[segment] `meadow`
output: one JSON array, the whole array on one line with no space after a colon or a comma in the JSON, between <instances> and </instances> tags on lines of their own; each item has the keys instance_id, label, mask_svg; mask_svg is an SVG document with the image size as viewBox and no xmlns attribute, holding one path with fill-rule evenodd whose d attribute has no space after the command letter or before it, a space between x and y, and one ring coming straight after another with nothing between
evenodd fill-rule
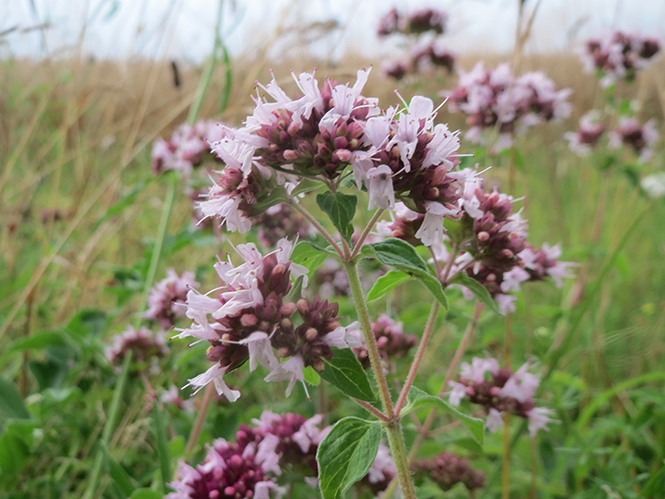
<instances>
[{"instance_id":1,"label":"meadow","mask_svg":"<svg viewBox=\"0 0 665 499\"><path fill-rule=\"evenodd\" d=\"M205 341L190 347L187 339L168 340L166 354L152 358L136 353L113 366L107 349L130 326L161 327L143 317L151 288L172 270L193 272L202 294L222 284L212 265L246 241L262 244L256 227L244 235L217 228L197 228L187 181L176 172L153 174L152 146L159 137L168 138L181 123L207 119L237 128L252 111L257 80L267 85L273 75L290 96L298 92L290 74L317 69L316 78L354 83L358 69L373 66L362 95L378 97L382 107L401 105L395 88L408 103L414 95L425 95L437 106L458 81L456 74L415 75L397 83L381 74L380 62L349 55L343 65L296 56L275 62L259 51L247 57L211 59L202 67L162 60L102 61L87 59L2 60L0 74L0 365L0 498L92 497L147 499L172 493L169 483L184 473L176 462L201 463L215 438L233 442L241 425L254 425L265 409L277 414L321 415L320 429L347 417L368 418L373 411L323 375L304 375L310 398L300 384L285 398L286 383L265 384L262 373L241 367L224 379L243 396L235 403L207 388L190 398L190 387L175 401L162 395L173 386L180 388L210 367ZM378 253L358 264L364 293L390 268L409 274L395 290L367 303L373 320L386 313L419 341L425 328L431 336L411 382L433 399L451 378L457 380L460 362L494 357L515 370L526 362L541 380L536 403L551 410L549 428L530 435L522 418L505 415L506 429L470 434L468 428L488 415L464 400L459 410L473 421L438 411L431 430L422 423L436 403L409 398L413 413L400 419L406 448L419 440L418 469L412 468L418 498L665 498L665 229L665 197L650 194L642 180L662 170L665 159L665 65L662 54L631 83L619 82L610 93L599 86L596 76L584 73L576 54L521 55L516 74L540 69L555 82L557 89L570 88L571 117L532 127L501 153L471 143L461 134L461 168L484 170L485 184L520 197L532 245L560 243L565 261L576 263L559 289L551 281L523 284L514 312L503 315L492 311L486 296L468 299L457 287L445 289L448 306L430 316L431 294L402 267L387 264ZM654 120L660 135L651 158L641 163L631 150L598 146L587 157L574 154L563 135L577 128L578 119L593 108ZM425 462L443 452L454 452L484 476L482 489L458 484L446 491ZM325 279L321 235L308 247L303 232L293 258L310 272L309 301ZM318 497L319 493L302 479L317 472L285 464L270 497ZM397 400L416 352L414 348L390 361L386 374L391 396ZM361 475L326 497L375 497L377 482L363 478L374 456ZM345 325L359 318L349 291L331 296ZM481 58L489 68L504 60L516 64L515 55L464 55L456 63L469 71ZM435 121L466 132L465 113L450 111L450 101L439 110ZM347 229L318 209L312 193L301 200L329 232ZM371 220L366 189L358 193L357 224L361 229ZM176 317L176 328L188 328L192 318ZM253 497L241 493L190 497ZM206 169L222 169L210 156ZM384 489L396 475L384 472ZM417 258L431 258L421 245Z\"/></svg>"}]
</instances>

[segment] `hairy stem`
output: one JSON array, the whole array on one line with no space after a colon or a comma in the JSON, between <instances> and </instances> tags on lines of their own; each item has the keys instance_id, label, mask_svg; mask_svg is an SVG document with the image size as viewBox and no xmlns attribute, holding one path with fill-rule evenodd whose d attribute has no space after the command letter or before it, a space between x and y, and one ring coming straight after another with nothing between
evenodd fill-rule
<instances>
[{"instance_id":1,"label":"hairy stem","mask_svg":"<svg viewBox=\"0 0 665 499\"><path fill-rule=\"evenodd\" d=\"M154 281L162 250L174 201L176 188L179 184L179 179L174 173L170 173L169 185L165 201L162 210L158 232L143 290L140 313L137 317L135 327L139 327L142 321L149 294Z\"/></svg>"},{"instance_id":2,"label":"hairy stem","mask_svg":"<svg viewBox=\"0 0 665 499\"><path fill-rule=\"evenodd\" d=\"M353 298L365 340L372 368L378 385L380 398L386 415L389 419L393 419L395 415L387 381L383 371L379 352L375 337L372 328L371 321L355 263L349 262L344 262L345 270L347 274Z\"/></svg>"},{"instance_id":3,"label":"hairy stem","mask_svg":"<svg viewBox=\"0 0 665 499\"><path fill-rule=\"evenodd\" d=\"M357 399L353 398L354 401L367 410L379 419L384 422L388 422L389 420L387 416L373 406L367 402Z\"/></svg>"},{"instance_id":4,"label":"hairy stem","mask_svg":"<svg viewBox=\"0 0 665 499\"><path fill-rule=\"evenodd\" d=\"M430 339L440 307L440 303L436 300L433 304L417 351L403 387L395 407L395 413L399 415L407 397L409 391L415 379L419 367Z\"/></svg>"},{"instance_id":5,"label":"hairy stem","mask_svg":"<svg viewBox=\"0 0 665 499\"><path fill-rule=\"evenodd\" d=\"M399 417L395 414L387 381L382 368L380 356L372 328L369 313L362 289L355 262L344 261L344 265L348 278L354 303L357 311L373 371L375 376L384 413L388 419L386 426L392 455L396 465L399 482L405 499L416 499L414 484L409 472L405 446Z\"/></svg>"},{"instance_id":6,"label":"hairy stem","mask_svg":"<svg viewBox=\"0 0 665 499\"><path fill-rule=\"evenodd\" d=\"M453 358L438 394L439 398L443 395L465 352L475 329L478 320L485 306L480 302L476 302L473 318L468 325ZM436 409L431 409L414 442L409 450L408 461L410 462L414 459L427 437L431 435L430 429L434 421L436 413ZM393 496L398 482L394 479L384 493L383 498L388 499Z\"/></svg>"},{"instance_id":7,"label":"hairy stem","mask_svg":"<svg viewBox=\"0 0 665 499\"><path fill-rule=\"evenodd\" d=\"M190 434L185 450L185 455L189 455L193 451L197 444L203 428L208 410L214 393L214 384L211 383L206 386L202 405L199 410L199 413L194 426Z\"/></svg>"},{"instance_id":8,"label":"hairy stem","mask_svg":"<svg viewBox=\"0 0 665 499\"><path fill-rule=\"evenodd\" d=\"M364 242L375 225L381 216L385 213L385 209L377 209L366 227L362 233L351 255L351 259L355 258L363 246Z\"/></svg>"},{"instance_id":9,"label":"hairy stem","mask_svg":"<svg viewBox=\"0 0 665 499\"><path fill-rule=\"evenodd\" d=\"M440 278L443 283L446 284L451 270L455 260L459 251L459 243L455 242L451 251L450 256L443 273Z\"/></svg>"}]
</instances>

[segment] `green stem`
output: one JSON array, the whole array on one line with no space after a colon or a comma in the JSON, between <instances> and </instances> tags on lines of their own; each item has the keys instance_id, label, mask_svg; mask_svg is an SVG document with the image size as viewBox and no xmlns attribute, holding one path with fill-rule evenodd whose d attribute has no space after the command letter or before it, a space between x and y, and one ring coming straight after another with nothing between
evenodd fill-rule
<instances>
[{"instance_id":1,"label":"green stem","mask_svg":"<svg viewBox=\"0 0 665 499\"><path fill-rule=\"evenodd\" d=\"M386 428L392 455L395 462L398 477L401 488L402 496L406 499L417 499L414 485L409 468L406 456L406 449L399 419L397 419L394 424L387 424Z\"/></svg>"},{"instance_id":2,"label":"green stem","mask_svg":"<svg viewBox=\"0 0 665 499\"><path fill-rule=\"evenodd\" d=\"M133 355L133 351L129 350L123 361L121 371L113 395L106 423L102 434L101 443L106 447L110 439L118 415L120 403L125 387ZM104 453L102 448L100 447L97 452L94 463L89 484L83 496L83 499L90 499L94 496L100 476L102 466L104 459Z\"/></svg>"},{"instance_id":3,"label":"green stem","mask_svg":"<svg viewBox=\"0 0 665 499\"><path fill-rule=\"evenodd\" d=\"M179 182L178 176L170 172L169 185L162 211L157 237L151 258L149 269L146 277L141 304L141 312L145 310L146 305L149 294L154 281L161 254L170 216L174 202L176 188ZM139 327L143 318L142 313L137 317L135 327Z\"/></svg>"},{"instance_id":4,"label":"green stem","mask_svg":"<svg viewBox=\"0 0 665 499\"><path fill-rule=\"evenodd\" d=\"M187 122L189 125L193 125L196 121L200 112L201 108L206 92L209 83L212 77L213 72L218 59L217 54L218 48L223 44L219 35L221 27L223 7L223 0L220 0L219 3L215 31L215 38L212 52L198 86L195 99L189 111Z\"/></svg>"},{"instance_id":5,"label":"green stem","mask_svg":"<svg viewBox=\"0 0 665 499\"><path fill-rule=\"evenodd\" d=\"M408 467L406 452L399 416L395 414L387 381L382 368L380 356L372 328L369 313L362 289L355 262L344 261L344 265L348 278L354 303L359 317L371 364L377 383L384 413L389 419L386 425L391 452L397 468L397 472L403 495L405 499L416 499L414 485Z\"/></svg>"},{"instance_id":6,"label":"green stem","mask_svg":"<svg viewBox=\"0 0 665 499\"><path fill-rule=\"evenodd\" d=\"M406 400L410 389L413 384L418 370L431 336L440 307L440 303L438 301L434 301L426 326L413 362L411 366L404 385L402 389L395 407L395 413L399 415Z\"/></svg>"}]
</instances>

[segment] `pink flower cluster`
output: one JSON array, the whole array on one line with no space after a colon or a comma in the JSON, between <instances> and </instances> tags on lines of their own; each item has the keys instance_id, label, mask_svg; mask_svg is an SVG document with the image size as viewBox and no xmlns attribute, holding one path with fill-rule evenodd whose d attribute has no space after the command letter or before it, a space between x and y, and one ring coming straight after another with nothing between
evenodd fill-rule
<instances>
[{"instance_id":1,"label":"pink flower cluster","mask_svg":"<svg viewBox=\"0 0 665 499\"><path fill-rule=\"evenodd\" d=\"M440 35L445 32L448 19L447 12L433 8L424 8L418 9L408 14L401 13L397 8L393 8L381 18L377 32L380 37L398 33L409 34L421 34L431 32Z\"/></svg>"},{"instance_id":2,"label":"pink flower cluster","mask_svg":"<svg viewBox=\"0 0 665 499\"><path fill-rule=\"evenodd\" d=\"M284 469L303 475L310 485L315 485L317 473L315 456L318 446L331 428L319 429L322 418L320 414L308 419L295 413L281 416L265 411L258 420L253 421L256 427L242 425L236 435L235 443L229 443L222 439L214 441L203 463L194 468L180 460L176 480L170 484L175 491L167 496L168 499L251 499L265 499L282 497L285 491L277 483L277 477L281 476Z\"/></svg>"},{"instance_id":3,"label":"pink flower cluster","mask_svg":"<svg viewBox=\"0 0 665 499\"><path fill-rule=\"evenodd\" d=\"M530 365L526 363L514 373L508 366L500 368L496 359L472 358L472 364L462 363L458 382L450 381L449 385L453 388L450 394L450 404L457 406L465 397L472 403L481 405L487 414L486 427L493 432L503 426L502 413L508 413L527 419L530 434L534 436L539 429L547 429L547 424L552 421L550 417L552 413L549 409L535 407L534 394L540 383L539 377L528 372Z\"/></svg>"},{"instance_id":4,"label":"pink flower cluster","mask_svg":"<svg viewBox=\"0 0 665 499\"><path fill-rule=\"evenodd\" d=\"M637 72L650 64L661 48L661 41L654 37L648 37L637 34L626 33L619 31L605 33L599 37L588 40L580 53L581 61L587 73L600 72L603 76L600 83L604 87L608 87L620 80L633 81Z\"/></svg>"},{"instance_id":5,"label":"pink flower cluster","mask_svg":"<svg viewBox=\"0 0 665 499\"><path fill-rule=\"evenodd\" d=\"M378 348L382 358L386 363L394 359L406 356L410 349L416 346L418 340L417 336L403 333L403 326L401 322L396 322L384 313L372 324L372 330L376 339ZM369 355L365 346L358 348L354 348L357 358L365 368L370 366Z\"/></svg>"},{"instance_id":6,"label":"pink flower cluster","mask_svg":"<svg viewBox=\"0 0 665 499\"><path fill-rule=\"evenodd\" d=\"M230 389L223 380L224 375L248 361L251 372L260 364L269 369L266 381L290 381L286 392L288 396L298 380L304 384L304 368L310 366L321 372L325 367L324 359L333 358L333 348L347 348L361 345L360 340L337 320L339 305L317 298L311 301L301 297L296 303L285 301L294 280L302 275L306 287L307 268L289 261L294 245L285 239L278 241L276 250L263 256L253 243L238 245L237 251L245 262L236 267L229 261L215 263L215 270L225 286L212 290L213 296L202 295L191 289L187 296L187 317L194 321L190 328L181 329L177 337L191 337L210 342L207 359L215 363L208 371L190 380L188 384L198 389L213 381L218 392L233 402L241 395L239 391ZM294 323L296 310L300 319L298 324ZM278 357L289 360L280 363Z\"/></svg>"},{"instance_id":7,"label":"pink flower cluster","mask_svg":"<svg viewBox=\"0 0 665 499\"><path fill-rule=\"evenodd\" d=\"M655 125L655 120L650 120L643 125L637 120L633 118L623 116L619 119L619 123L617 128L609 132L609 144L611 148L617 148L623 146L630 148L635 154L639 156L638 161L643 163L649 160L653 155L655 146L659 139L659 135Z\"/></svg>"},{"instance_id":8,"label":"pink flower cluster","mask_svg":"<svg viewBox=\"0 0 665 499\"><path fill-rule=\"evenodd\" d=\"M445 11L432 8L423 8L415 11L408 15L393 8L380 19L378 31L379 37L397 34L405 35L409 46L409 58L389 60L383 63L382 68L384 75L400 80L410 72L419 73L438 67L446 69L450 75L453 71L456 59L456 55L446 48L440 37L445 33L448 17Z\"/></svg>"},{"instance_id":9,"label":"pink flower cluster","mask_svg":"<svg viewBox=\"0 0 665 499\"><path fill-rule=\"evenodd\" d=\"M214 156L210 155L210 143L220 140L225 132L221 126L211 121L200 121L192 126L185 124L180 125L168 140L159 138L154 142L152 152L152 171L156 175L168 170L174 170L188 176L192 173L193 169L201 165L208 158L214 161Z\"/></svg>"},{"instance_id":10,"label":"pink flower cluster","mask_svg":"<svg viewBox=\"0 0 665 499\"><path fill-rule=\"evenodd\" d=\"M106 355L112 365L119 369L124 359L130 350L133 352L133 364L141 369L150 367L149 363L167 354L169 350L165 342L163 335L152 333L148 328L139 328L138 330L130 326L122 334L114 336L112 345L106 348Z\"/></svg>"},{"instance_id":11,"label":"pink flower cluster","mask_svg":"<svg viewBox=\"0 0 665 499\"><path fill-rule=\"evenodd\" d=\"M460 144L457 132L452 132L443 124L434 124L436 111L430 99L416 95L403 109L390 108L382 113L376 99L362 97L360 93L368 77L368 71L358 71L358 81L353 86L327 81L320 90L314 75L304 73L295 79L304 96L296 99L290 99L274 80L265 89L277 101L269 103L258 96L253 115L248 117L244 127L236 130L227 129L222 140L213 144L213 148L227 165L211 189L207 200L198 204L205 217L219 217L229 230L247 231L251 226L251 208L259 199L273 191L278 184L286 182L291 186L301 176L327 182L336 182L351 165L357 186L368 191L370 208L394 209L396 199L400 199L425 216L422 230L417 237L431 242L443 233L443 217L458 214L457 202L462 187L450 173L457 163L456 157Z\"/></svg>"},{"instance_id":12,"label":"pink flower cluster","mask_svg":"<svg viewBox=\"0 0 665 499\"><path fill-rule=\"evenodd\" d=\"M569 142L569 148L579 156L587 156L596 145L605 131L605 126L599 122L599 113L596 111L590 111L580 119L578 129L574 132L567 132L564 136Z\"/></svg>"},{"instance_id":13,"label":"pink flower cluster","mask_svg":"<svg viewBox=\"0 0 665 499\"><path fill-rule=\"evenodd\" d=\"M351 292L347 276L340 263L334 259L327 259L316 270L313 277L317 290L321 297L329 299L340 296L348 296Z\"/></svg>"},{"instance_id":14,"label":"pink flower cluster","mask_svg":"<svg viewBox=\"0 0 665 499\"><path fill-rule=\"evenodd\" d=\"M167 495L167 499L266 499L282 497L284 492L276 483L276 477L280 475L279 456L275 450L279 439L273 435L264 435L251 428L244 426L236 433L236 442L232 444L222 439L216 440L209 448L204 461L195 468L180 460L176 474L176 479L169 484L175 491Z\"/></svg>"},{"instance_id":15,"label":"pink flower cluster","mask_svg":"<svg viewBox=\"0 0 665 499\"><path fill-rule=\"evenodd\" d=\"M303 216L288 205L284 204L279 204L269 208L263 213L252 220L252 223L259 227L258 238L260 243L267 248L274 248L280 239L287 238L295 239L299 236L314 236L314 229Z\"/></svg>"},{"instance_id":16,"label":"pink flower cluster","mask_svg":"<svg viewBox=\"0 0 665 499\"><path fill-rule=\"evenodd\" d=\"M160 401L165 404L174 406L179 410L184 411L188 413L194 413L194 401L191 399L186 399L182 397L182 392L175 386L173 385L163 392L160 397Z\"/></svg>"},{"instance_id":17,"label":"pink flower cluster","mask_svg":"<svg viewBox=\"0 0 665 499\"><path fill-rule=\"evenodd\" d=\"M570 115L571 105L567 100L571 92L570 89L557 90L553 81L540 72L532 72L516 77L512 73L508 64L501 64L494 69L485 69L483 63L479 61L470 72L459 71L460 75L458 86L445 94L449 97L451 111L461 111L467 115L467 124L471 127L465 137L475 143L483 143L487 140L483 135L484 130L495 130L499 135L498 142L492 146L498 151L511 147L515 133L521 133L535 124L562 119Z\"/></svg>"},{"instance_id":18,"label":"pink flower cluster","mask_svg":"<svg viewBox=\"0 0 665 499\"><path fill-rule=\"evenodd\" d=\"M417 473L425 473L429 475L431 479L446 492L459 483L462 483L470 491L484 488L485 484L485 473L476 470L472 468L467 460L451 452L442 452L437 456L432 458L415 460L410 468Z\"/></svg>"},{"instance_id":19,"label":"pink flower cluster","mask_svg":"<svg viewBox=\"0 0 665 499\"><path fill-rule=\"evenodd\" d=\"M441 232L430 240L422 239L423 244L430 243L443 279L449 282L458 272L464 272L482 284L497 301L500 309L504 314L515 310L515 296L509 293L519 291L522 282L542 280L546 277L551 277L558 287L562 285L562 278L569 277L569 269L574 264L558 261L562 251L558 245L552 247L545 243L541 249L534 249L526 240L528 233L527 221L521 218L521 213L513 210L515 201L512 197L495 191L489 192L484 191L482 181L471 168L452 173L463 186L457 205L459 210L453 218L459 221L460 227L455 230L452 241ZM418 237L425 226L426 218L401 204L396 207L394 220L377 224L377 230L381 235L402 239L414 245L420 244ZM452 247L458 250L452 254Z\"/></svg>"},{"instance_id":20,"label":"pink flower cluster","mask_svg":"<svg viewBox=\"0 0 665 499\"><path fill-rule=\"evenodd\" d=\"M330 431L331 427L320 429L323 417L320 413L309 419L297 414L290 413L280 416L268 411L264 411L259 420L254 420L258 431L266 435L274 435L279 439L275 450L280 456L280 464L283 468L288 466L291 471L310 478L318 476L318 468L316 460L316 454L320 443ZM307 480L314 486L314 480Z\"/></svg>"},{"instance_id":21,"label":"pink flower cluster","mask_svg":"<svg viewBox=\"0 0 665 499\"><path fill-rule=\"evenodd\" d=\"M143 316L148 319L156 322L165 329L173 327L177 317L181 317L185 315L186 308L184 303L189 290L198 286L193 272L185 272L180 276L172 269L168 269L166 278L157 283L150 291L148 298L148 309Z\"/></svg>"}]
</instances>

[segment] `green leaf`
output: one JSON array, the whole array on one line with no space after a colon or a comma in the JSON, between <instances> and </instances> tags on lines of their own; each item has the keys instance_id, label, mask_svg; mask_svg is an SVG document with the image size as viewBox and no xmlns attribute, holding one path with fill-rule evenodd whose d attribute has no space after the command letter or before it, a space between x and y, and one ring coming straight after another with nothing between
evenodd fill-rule
<instances>
[{"instance_id":1,"label":"green leaf","mask_svg":"<svg viewBox=\"0 0 665 499\"><path fill-rule=\"evenodd\" d=\"M310 366L304 368L304 381L311 385L315 386L319 386L320 382L320 375Z\"/></svg>"},{"instance_id":2,"label":"green leaf","mask_svg":"<svg viewBox=\"0 0 665 499\"><path fill-rule=\"evenodd\" d=\"M386 274L378 278L375 283L369 291L367 295L367 300L372 301L380 298L393 289L412 278L412 276L404 272L391 270Z\"/></svg>"},{"instance_id":3,"label":"green leaf","mask_svg":"<svg viewBox=\"0 0 665 499\"><path fill-rule=\"evenodd\" d=\"M129 497L137 487L136 483L127 472L111 455L105 443L100 441L100 448L104 454L105 459L109 469L109 473L112 479L124 496Z\"/></svg>"},{"instance_id":4,"label":"green leaf","mask_svg":"<svg viewBox=\"0 0 665 499\"><path fill-rule=\"evenodd\" d=\"M20 477L20 473L30 457L30 449L34 440L32 436L35 425L34 423L25 421L15 421L7 425L0 437L0 482L4 486L3 489L8 490Z\"/></svg>"},{"instance_id":5,"label":"green leaf","mask_svg":"<svg viewBox=\"0 0 665 499\"><path fill-rule=\"evenodd\" d=\"M339 192L335 193L329 191L316 195L317 206L328 215L333 224L344 238L349 241L353 233L353 228L351 222L355 214L357 202L357 196L353 195L349 195Z\"/></svg>"},{"instance_id":6,"label":"green leaf","mask_svg":"<svg viewBox=\"0 0 665 499\"><path fill-rule=\"evenodd\" d=\"M482 445L484 440L484 423L482 419L471 417L461 412L439 397L430 395L414 386L409 391L407 398L407 404L400 415L401 417L415 410L423 408L434 408L442 410L459 421L467 427L476 441Z\"/></svg>"},{"instance_id":7,"label":"green leaf","mask_svg":"<svg viewBox=\"0 0 665 499\"><path fill-rule=\"evenodd\" d=\"M306 241L304 241L297 244L292 253L291 260L294 263L307 267L310 271L308 275L311 277L313 273L329 256L328 252Z\"/></svg>"},{"instance_id":8,"label":"green leaf","mask_svg":"<svg viewBox=\"0 0 665 499\"><path fill-rule=\"evenodd\" d=\"M22 397L14 385L14 384L7 380L4 376L0 375L0 412L10 418L23 419L30 419L30 415L25 406Z\"/></svg>"},{"instance_id":9,"label":"green leaf","mask_svg":"<svg viewBox=\"0 0 665 499\"><path fill-rule=\"evenodd\" d=\"M298 195L304 193L310 192L318 189L324 185L320 182L305 178L300 182L296 186L291 193L291 197L293 198Z\"/></svg>"},{"instance_id":10,"label":"green leaf","mask_svg":"<svg viewBox=\"0 0 665 499\"><path fill-rule=\"evenodd\" d=\"M324 379L335 386L348 396L372 403L375 399L368 376L367 375L351 349L339 349L333 348L334 355L330 361L324 359L325 369L319 373L320 377Z\"/></svg>"},{"instance_id":11,"label":"green leaf","mask_svg":"<svg viewBox=\"0 0 665 499\"><path fill-rule=\"evenodd\" d=\"M421 283L427 287L437 300L438 300L445 310L448 310L449 306L446 296L440 281L435 277L430 274L425 274L417 276Z\"/></svg>"},{"instance_id":12,"label":"green leaf","mask_svg":"<svg viewBox=\"0 0 665 499\"><path fill-rule=\"evenodd\" d=\"M448 281L448 284L457 284L465 287L474 294L477 299L488 307L497 314L502 315L499 309L497 302L492 297L485 287L477 281L468 275L464 270L456 274L453 278Z\"/></svg>"},{"instance_id":13,"label":"green leaf","mask_svg":"<svg viewBox=\"0 0 665 499\"><path fill-rule=\"evenodd\" d=\"M65 329L69 332L79 337L89 335L96 336L100 336L102 332L106 329L108 322L107 314L103 310L95 309L82 309L75 315Z\"/></svg>"},{"instance_id":14,"label":"green leaf","mask_svg":"<svg viewBox=\"0 0 665 499\"><path fill-rule=\"evenodd\" d=\"M76 351L80 351L77 344L72 341L68 336L59 331L45 331L33 335L21 340L14 342L7 351L7 353L11 353L32 350L37 350L50 347L60 347L70 349Z\"/></svg>"},{"instance_id":15,"label":"green leaf","mask_svg":"<svg viewBox=\"0 0 665 499\"><path fill-rule=\"evenodd\" d=\"M365 476L376 457L381 439L381 426L379 422L370 422L354 417L348 417L339 421L332 429L320 444L316 455L319 471L320 490L324 499L342 499L346 491L356 482Z\"/></svg>"},{"instance_id":16,"label":"green leaf","mask_svg":"<svg viewBox=\"0 0 665 499\"><path fill-rule=\"evenodd\" d=\"M394 267L405 272L414 271L428 272L429 270L426 263L417 253L416 249L408 243L402 240L394 238L390 238L380 242L368 244L363 247L364 252L366 247L381 263Z\"/></svg>"},{"instance_id":17,"label":"green leaf","mask_svg":"<svg viewBox=\"0 0 665 499\"><path fill-rule=\"evenodd\" d=\"M363 247L362 252L367 256L375 257L382 263L414 277L427 287L446 310L448 309L448 301L440 281L437 277L431 274L429 268L425 262L417 253L416 249L406 242L398 239L391 238L377 243L368 244Z\"/></svg>"}]
</instances>

